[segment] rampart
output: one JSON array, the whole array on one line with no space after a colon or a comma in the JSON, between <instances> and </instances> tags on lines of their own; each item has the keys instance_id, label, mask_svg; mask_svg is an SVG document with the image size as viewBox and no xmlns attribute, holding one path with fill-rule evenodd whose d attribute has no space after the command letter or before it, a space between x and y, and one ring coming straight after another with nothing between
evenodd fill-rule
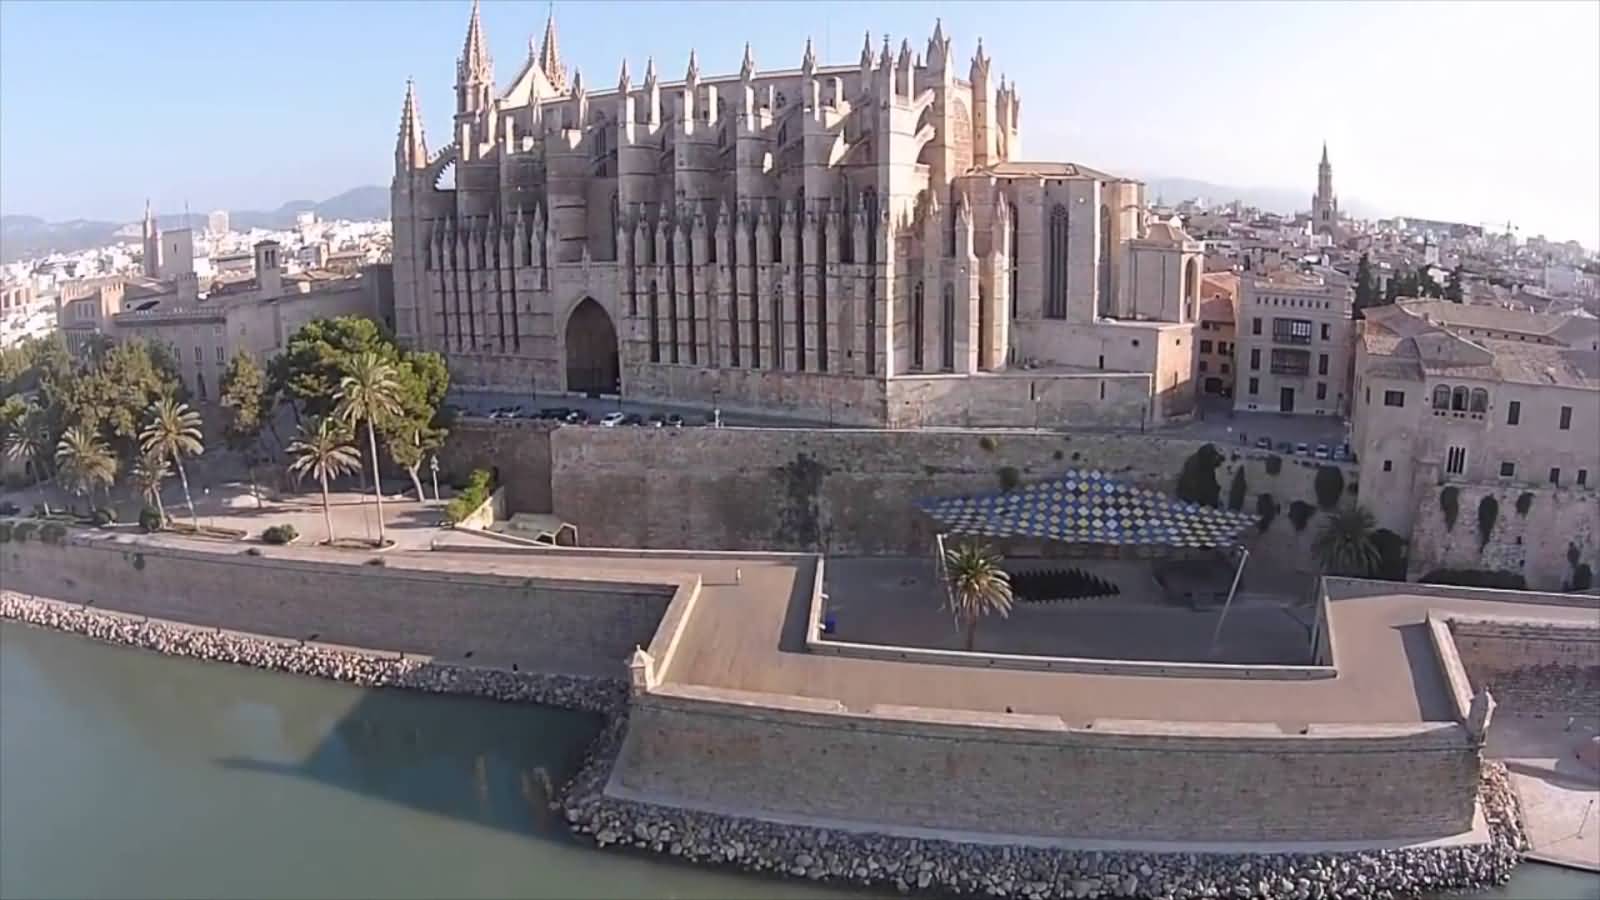
<instances>
[{"instance_id":1,"label":"rampart","mask_svg":"<svg viewBox=\"0 0 1600 900\"><path fill-rule=\"evenodd\" d=\"M109 541L103 537L74 534L60 544L13 540L0 547L0 575L7 590L198 625L294 639L312 636L323 642L472 662L621 678L626 657L637 645L648 645L679 585L584 577L522 577L407 567L393 558L383 566L365 565L365 554L346 562L248 555Z\"/></svg>"},{"instance_id":2,"label":"rampart","mask_svg":"<svg viewBox=\"0 0 1600 900\"><path fill-rule=\"evenodd\" d=\"M1600 715L1600 618L1588 626L1503 617L1452 617L1448 622L1465 671L1475 689L1488 689L1500 703L1517 712Z\"/></svg>"}]
</instances>

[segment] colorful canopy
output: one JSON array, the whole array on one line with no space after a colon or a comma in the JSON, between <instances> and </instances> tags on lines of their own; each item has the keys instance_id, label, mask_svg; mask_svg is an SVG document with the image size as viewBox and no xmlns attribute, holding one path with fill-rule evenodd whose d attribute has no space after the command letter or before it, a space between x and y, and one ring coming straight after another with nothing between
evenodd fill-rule
<instances>
[{"instance_id":1,"label":"colorful canopy","mask_svg":"<svg viewBox=\"0 0 1600 900\"><path fill-rule=\"evenodd\" d=\"M1250 515L1179 501L1155 490L1133 486L1096 471L1069 470L1061 477L1012 490L966 497L931 498L918 501L916 505L953 534L1037 538L1063 542L1203 548L1227 547L1236 544L1241 533L1256 522Z\"/></svg>"}]
</instances>

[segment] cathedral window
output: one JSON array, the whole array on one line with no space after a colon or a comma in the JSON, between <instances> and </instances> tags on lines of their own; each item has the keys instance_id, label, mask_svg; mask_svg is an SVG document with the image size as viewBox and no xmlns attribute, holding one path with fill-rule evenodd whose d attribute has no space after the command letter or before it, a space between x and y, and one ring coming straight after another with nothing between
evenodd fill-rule
<instances>
[{"instance_id":1,"label":"cathedral window","mask_svg":"<svg viewBox=\"0 0 1600 900\"><path fill-rule=\"evenodd\" d=\"M842 263L855 263L856 259L854 247L854 220L853 211L848 202L848 188L847 188L845 205L840 212L838 236L838 261Z\"/></svg>"},{"instance_id":2,"label":"cathedral window","mask_svg":"<svg viewBox=\"0 0 1600 900\"><path fill-rule=\"evenodd\" d=\"M1100 212L1099 262L1096 315L1104 314L1111 309L1111 230L1112 220L1109 207L1102 204Z\"/></svg>"},{"instance_id":3,"label":"cathedral window","mask_svg":"<svg viewBox=\"0 0 1600 900\"><path fill-rule=\"evenodd\" d=\"M651 280L649 284L648 301L649 349L651 363L661 363L659 321L659 305L658 288L656 280Z\"/></svg>"},{"instance_id":4,"label":"cathedral window","mask_svg":"<svg viewBox=\"0 0 1600 900\"><path fill-rule=\"evenodd\" d=\"M877 320L877 238L879 223L878 197L874 189L868 188L863 194L862 200L866 227L866 261L868 265L868 277L866 288L865 326L866 334L866 374L875 374L877 355L877 340L876 336Z\"/></svg>"},{"instance_id":5,"label":"cathedral window","mask_svg":"<svg viewBox=\"0 0 1600 900\"><path fill-rule=\"evenodd\" d=\"M918 281L913 285L913 292L911 316L912 320L912 369L922 371L924 364L924 287L922 282Z\"/></svg>"},{"instance_id":6,"label":"cathedral window","mask_svg":"<svg viewBox=\"0 0 1600 900\"><path fill-rule=\"evenodd\" d=\"M1019 286L1020 282L1019 271L1019 212L1016 204L1013 202L1009 204L1010 221L1009 226L1010 231L1008 251L1009 255L1010 279L1009 287L1010 295L1010 307L1012 320L1018 317L1019 309Z\"/></svg>"},{"instance_id":7,"label":"cathedral window","mask_svg":"<svg viewBox=\"0 0 1600 900\"><path fill-rule=\"evenodd\" d=\"M954 371L955 365L956 309L953 285L946 283L943 288L942 300L941 353L941 367L943 371Z\"/></svg>"},{"instance_id":8,"label":"cathedral window","mask_svg":"<svg viewBox=\"0 0 1600 900\"><path fill-rule=\"evenodd\" d=\"M946 212L945 235L945 255L949 258L955 258L957 250L957 208L958 194L955 186L952 182L949 188L949 203Z\"/></svg>"},{"instance_id":9,"label":"cathedral window","mask_svg":"<svg viewBox=\"0 0 1600 900\"><path fill-rule=\"evenodd\" d=\"M620 259L619 252L618 229L621 221L619 199L617 192L612 192L609 201L609 220L606 241L609 248L609 258L614 261Z\"/></svg>"},{"instance_id":10,"label":"cathedral window","mask_svg":"<svg viewBox=\"0 0 1600 900\"><path fill-rule=\"evenodd\" d=\"M1065 205L1058 203L1052 207L1049 223L1049 246L1047 288L1045 303L1045 318L1064 319L1067 315L1067 302L1069 215Z\"/></svg>"}]
</instances>

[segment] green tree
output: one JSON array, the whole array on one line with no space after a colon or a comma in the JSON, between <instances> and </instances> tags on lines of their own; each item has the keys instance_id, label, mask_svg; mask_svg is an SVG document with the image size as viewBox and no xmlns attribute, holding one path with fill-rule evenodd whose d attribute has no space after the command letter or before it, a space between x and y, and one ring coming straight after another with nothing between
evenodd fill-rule
<instances>
[{"instance_id":1,"label":"green tree","mask_svg":"<svg viewBox=\"0 0 1600 900\"><path fill-rule=\"evenodd\" d=\"M1385 286L1383 304L1388 305L1394 304L1401 294L1400 290L1403 280L1402 276L1396 274L1390 278Z\"/></svg>"},{"instance_id":2,"label":"green tree","mask_svg":"<svg viewBox=\"0 0 1600 900\"><path fill-rule=\"evenodd\" d=\"M1443 297L1456 303L1464 303L1464 266L1459 263L1450 273L1449 280L1443 291Z\"/></svg>"},{"instance_id":3,"label":"green tree","mask_svg":"<svg viewBox=\"0 0 1600 900\"><path fill-rule=\"evenodd\" d=\"M1235 470L1229 489L1228 508L1232 511L1237 512L1243 509L1247 494L1246 477L1242 465Z\"/></svg>"},{"instance_id":4,"label":"green tree","mask_svg":"<svg viewBox=\"0 0 1600 900\"><path fill-rule=\"evenodd\" d=\"M1376 530L1375 518L1366 508L1355 504L1348 504L1327 515L1320 530L1314 540L1313 549L1324 572L1329 574L1362 577L1370 577L1378 571L1383 561L1374 537Z\"/></svg>"},{"instance_id":5,"label":"green tree","mask_svg":"<svg viewBox=\"0 0 1600 900\"><path fill-rule=\"evenodd\" d=\"M249 354L239 351L232 358L222 380L220 397L221 403L228 412L224 435L228 447L243 456L246 463L253 497L259 510L261 504L256 469L261 457L261 441L263 429L270 421L272 410L272 398L267 389L266 374Z\"/></svg>"},{"instance_id":6,"label":"green tree","mask_svg":"<svg viewBox=\"0 0 1600 900\"><path fill-rule=\"evenodd\" d=\"M443 402L449 383L449 376L443 360L437 353L405 353L395 365L396 395L399 412L379 424L385 447L394 461L405 469L412 482L419 502L425 499L419 475L420 467L443 443L448 433L448 424L442 416Z\"/></svg>"},{"instance_id":7,"label":"green tree","mask_svg":"<svg viewBox=\"0 0 1600 900\"><path fill-rule=\"evenodd\" d=\"M383 360L393 362L398 352L372 319L352 316L310 321L290 336L283 352L269 363L270 391L288 402L297 417L320 417L333 412L338 391L353 359L365 353L375 353Z\"/></svg>"},{"instance_id":8,"label":"green tree","mask_svg":"<svg viewBox=\"0 0 1600 900\"><path fill-rule=\"evenodd\" d=\"M1434 280L1427 265L1418 266L1414 279L1415 289L1417 296L1438 299L1443 297L1442 287Z\"/></svg>"},{"instance_id":9,"label":"green tree","mask_svg":"<svg viewBox=\"0 0 1600 900\"><path fill-rule=\"evenodd\" d=\"M379 547L386 544L382 503L382 490L378 456L377 427L379 422L387 422L402 412L399 400L400 385L396 379L394 366L382 359L378 353L368 351L352 359L335 396L337 417L353 427L365 423L371 457L370 463L377 506Z\"/></svg>"},{"instance_id":10,"label":"green tree","mask_svg":"<svg viewBox=\"0 0 1600 900\"><path fill-rule=\"evenodd\" d=\"M1361 310L1377 305L1379 297L1368 254L1363 252L1359 259L1356 279L1355 294L1355 307L1359 316Z\"/></svg>"},{"instance_id":11,"label":"green tree","mask_svg":"<svg viewBox=\"0 0 1600 900\"><path fill-rule=\"evenodd\" d=\"M1216 477L1216 470L1224 460L1223 454L1212 444L1207 443L1186 459L1180 472L1176 493L1181 500L1213 507L1219 506L1221 488Z\"/></svg>"},{"instance_id":12,"label":"green tree","mask_svg":"<svg viewBox=\"0 0 1600 900\"><path fill-rule=\"evenodd\" d=\"M151 404L148 410L148 422L140 433L141 447L144 453L171 460L180 478L186 503L195 528L199 528L198 516L195 511L185 469L182 462L183 456L198 456L204 452L200 415L185 404L168 397Z\"/></svg>"},{"instance_id":13,"label":"green tree","mask_svg":"<svg viewBox=\"0 0 1600 900\"><path fill-rule=\"evenodd\" d=\"M302 421L296 438L287 448L291 459L289 470L296 475L310 474L317 478L320 486L327 532L327 542L332 543L333 533L328 485L329 479L360 467L360 457L347 429L331 416L315 420L315 425Z\"/></svg>"},{"instance_id":14,"label":"green tree","mask_svg":"<svg viewBox=\"0 0 1600 900\"><path fill-rule=\"evenodd\" d=\"M6 423L5 436L5 455L16 463L33 464L35 482L43 482L50 452L50 422L43 409L31 404L23 404L21 413L15 415ZM5 406L9 410L14 410L13 400L21 403L21 397L7 397Z\"/></svg>"},{"instance_id":15,"label":"green tree","mask_svg":"<svg viewBox=\"0 0 1600 900\"><path fill-rule=\"evenodd\" d=\"M171 473L171 468L166 457L145 451L136 460L130 472L134 487L142 499L155 507L161 522L165 524L166 518L161 493L162 486Z\"/></svg>"},{"instance_id":16,"label":"green tree","mask_svg":"<svg viewBox=\"0 0 1600 900\"><path fill-rule=\"evenodd\" d=\"M83 426L73 426L65 431L55 450L56 466L63 484L76 495L83 496L93 504L93 492L98 487L108 491L117 473L117 459L93 430Z\"/></svg>"},{"instance_id":17,"label":"green tree","mask_svg":"<svg viewBox=\"0 0 1600 900\"><path fill-rule=\"evenodd\" d=\"M1009 576L1000 565L1002 558L983 543L964 542L946 549L944 558L948 592L947 606L964 632L964 646L967 651L974 650L977 625L982 617L989 614L1008 615L1013 599Z\"/></svg>"}]
</instances>

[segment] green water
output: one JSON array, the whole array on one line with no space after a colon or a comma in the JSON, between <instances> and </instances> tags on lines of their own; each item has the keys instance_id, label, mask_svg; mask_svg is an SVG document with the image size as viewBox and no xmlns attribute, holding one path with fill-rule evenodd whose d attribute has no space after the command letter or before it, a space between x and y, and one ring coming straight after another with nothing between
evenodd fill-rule
<instances>
[{"instance_id":1,"label":"green water","mask_svg":"<svg viewBox=\"0 0 1600 900\"><path fill-rule=\"evenodd\" d=\"M235 667L171 659L12 624L0 625L0 897L419 897L860 898L862 893L691 867L644 856L600 852L570 839L546 792L575 767L599 723L588 715L456 698L374 690ZM1600 898L1600 883L1590 876L1529 865L1508 890L1476 896L1531 898Z\"/></svg>"}]
</instances>

